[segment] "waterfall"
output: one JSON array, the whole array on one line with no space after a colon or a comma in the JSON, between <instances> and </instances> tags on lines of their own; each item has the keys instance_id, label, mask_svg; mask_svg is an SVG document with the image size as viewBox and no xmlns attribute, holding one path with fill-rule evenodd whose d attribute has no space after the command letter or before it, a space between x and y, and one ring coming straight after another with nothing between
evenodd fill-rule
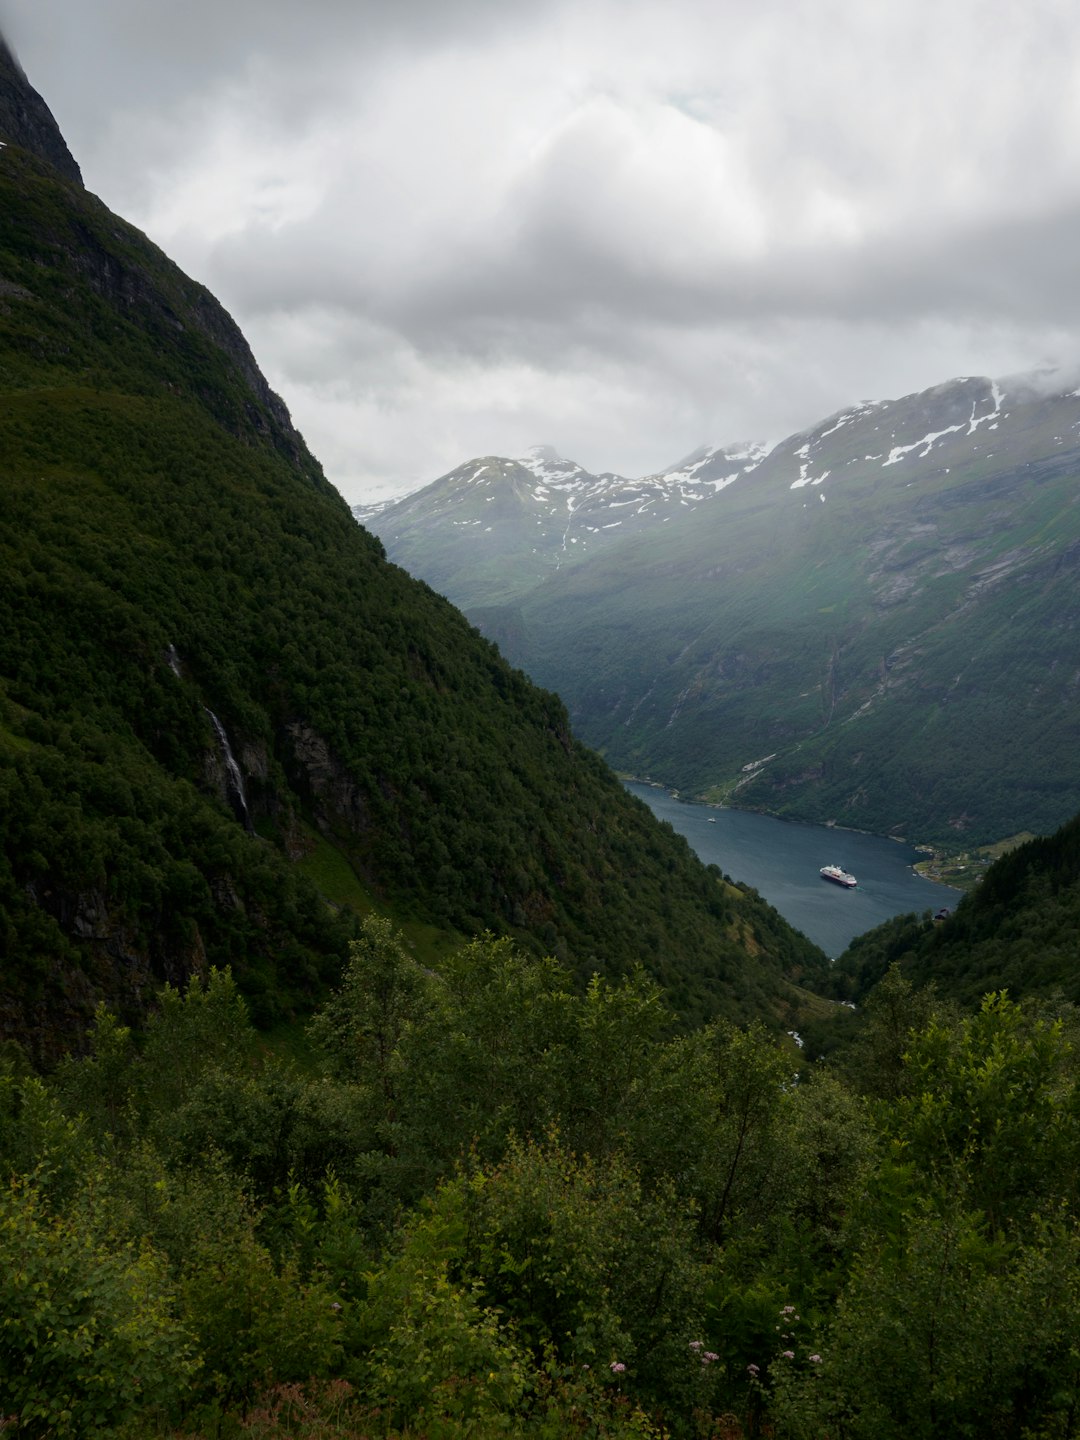
<instances>
[{"instance_id":1,"label":"waterfall","mask_svg":"<svg viewBox=\"0 0 1080 1440\"><path fill-rule=\"evenodd\" d=\"M224 759L226 772L226 790L227 796L235 812L249 833L254 833L246 798L243 776L230 744L227 733L219 718L207 707L206 712L210 719Z\"/></svg>"},{"instance_id":2,"label":"waterfall","mask_svg":"<svg viewBox=\"0 0 1080 1440\"><path fill-rule=\"evenodd\" d=\"M181 678L181 672L179 655L174 644L170 643L167 648L166 653L166 659L170 669L177 678Z\"/></svg>"}]
</instances>

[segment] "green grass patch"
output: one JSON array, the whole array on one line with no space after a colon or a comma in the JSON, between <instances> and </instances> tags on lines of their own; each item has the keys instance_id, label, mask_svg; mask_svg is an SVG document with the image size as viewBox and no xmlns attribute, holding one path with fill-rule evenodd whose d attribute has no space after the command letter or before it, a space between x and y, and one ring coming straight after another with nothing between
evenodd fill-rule
<instances>
[{"instance_id":1,"label":"green grass patch","mask_svg":"<svg viewBox=\"0 0 1080 1440\"><path fill-rule=\"evenodd\" d=\"M12 750L23 752L29 751L32 747L32 742L24 737L15 734L0 723L0 743Z\"/></svg>"},{"instance_id":2,"label":"green grass patch","mask_svg":"<svg viewBox=\"0 0 1080 1440\"><path fill-rule=\"evenodd\" d=\"M397 913L395 907L378 902L360 879L343 853L324 836L310 825L303 825L303 831L311 849L297 864L298 868L333 905L351 907L359 916L375 913L389 917L405 936L411 950L421 963L437 969L441 960L465 942L466 937L458 932Z\"/></svg>"},{"instance_id":3,"label":"green grass patch","mask_svg":"<svg viewBox=\"0 0 1080 1440\"><path fill-rule=\"evenodd\" d=\"M318 1056L308 1037L307 1028L309 1015L280 1021L269 1030L258 1034L257 1053L262 1059L274 1059L292 1064L297 1071L306 1075L315 1075L318 1071Z\"/></svg>"},{"instance_id":4,"label":"green grass patch","mask_svg":"<svg viewBox=\"0 0 1080 1440\"><path fill-rule=\"evenodd\" d=\"M303 830L311 848L297 863L297 867L331 903L339 907L349 905L359 916L367 915L377 908L369 890L363 885L345 856L329 841L312 827L305 825Z\"/></svg>"},{"instance_id":5,"label":"green grass patch","mask_svg":"<svg viewBox=\"0 0 1080 1440\"><path fill-rule=\"evenodd\" d=\"M419 920L404 918L395 918L395 923L405 936L410 949L419 962L437 970L441 961L466 942L466 937L454 931L441 928Z\"/></svg>"},{"instance_id":6,"label":"green grass patch","mask_svg":"<svg viewBox=\"0 0 1080 1440\"><path fill-rule=\"evenodd\" d=\"M976 849L934 854L915 864L914 869L925 878L968 892L976 888L990 866L994 861L1035 837L1032 833L1024 831Z\"/></svg>"}]
</instances>

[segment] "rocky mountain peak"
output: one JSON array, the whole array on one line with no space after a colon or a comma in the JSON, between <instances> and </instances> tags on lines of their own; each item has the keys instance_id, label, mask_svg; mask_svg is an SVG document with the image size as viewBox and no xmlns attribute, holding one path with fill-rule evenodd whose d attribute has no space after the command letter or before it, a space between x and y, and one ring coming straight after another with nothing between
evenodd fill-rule
<instances>
[{"instance_id":1,"label":"rocky mountain peak","mask_svg":"<svg viewBox=\"0 0 1080 1440\"><path fill-rule=\"evenodd\" d=\"M54 167L66 179L82 187L82 175L47 104L30 84L20 64L1 34L0 36L0 142L18 146L31 152Z\"/></svg>"}]
</instances>

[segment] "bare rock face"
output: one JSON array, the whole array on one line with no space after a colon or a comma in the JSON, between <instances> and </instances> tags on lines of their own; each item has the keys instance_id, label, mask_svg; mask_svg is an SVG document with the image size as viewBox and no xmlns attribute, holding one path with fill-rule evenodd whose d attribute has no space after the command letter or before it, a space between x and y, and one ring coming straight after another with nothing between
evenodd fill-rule
<instances>
[{"instance_id":1,"label":"bare rock face","mask_svg":"<svg viewBox=\"0 0 1080 1440\"><path fill-rule=\"evenodd\" d=\"M210 293L167 266L163 256L144 235L122 221L116 219L113 234L124 239L125 259L105 247L91 225L78 227L77 245L68 252L67 259L80 278L123 314L141 311L151 316L165 329L180 332L192 327L230 358L252 394L246 408L248 422L292 462L306 469L317 468L292 423L287 407L265 380L238 325ZM62 178L84 189L81 173L47 104L31 85L14 54L0 34L0 143L21 147L49 164ZM92 196L86 196L90 207L100 204ZM9 292L0 287L0 304ZM163 265L171 278L163 284Z\"/></svg>"},{"instance_id":2,"label":"bare rock face","mask_svg":"<svg viewBox=\"0 0 1080 1440\"><path fill-rule=\"evenodd\" d=\"M332 817L343 817L355 834L365 834L370 824L367 803L344 765L333 752L327 741L309 724L297 720L286 725L285 729L291 741L293 755L301 783L316 802L320 821L326 827L330 826Z\"/></svg>"},{"instance_id":3,"label":"bare rock face","mask_svg":"<svg viewBox=\"0 0 1080 1440\"><path fill-rule=\"evenodd\" d=\"M49 163L66 179L81 187L83 183L80 169L73 157L48 106L30 84L20 65L1 35L0 38L0 141L26 149Z\"/></svg>"},{"instance_id":4,"label":"bare rock face","mask_svg":"<svg viewBox=\"0 0 1080 1440\"><path fill-rule=\"evenodd\" d=\"M205 976L208 964L204 940L196 925L183 934L163 939L162 915L146 913L137 921L123 917L104 890L76 891L48 881L26 887L34 900L78 945L81 959L74 966L55 959L41 963L32 986L0 988L0 1041L16 1038L33 1064L49 1070L67 1053L83 1053L95 1009L102 1002L127 1023L136 1023L146 1014L164 983L183 989L194 975ZM224 893L214 895L219 904L242 908L242 903L227 876L220 882Z\"/></svg>"}]
</instances>

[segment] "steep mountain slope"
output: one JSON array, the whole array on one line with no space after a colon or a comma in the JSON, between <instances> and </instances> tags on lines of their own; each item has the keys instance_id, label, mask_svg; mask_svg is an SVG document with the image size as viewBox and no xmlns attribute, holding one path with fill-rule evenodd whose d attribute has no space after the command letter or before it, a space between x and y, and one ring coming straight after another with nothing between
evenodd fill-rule
<instances>
[{"instance_id":1,"label":"steep mountain slope","mask_svg":"<svg viewBox=\"0 0 1080 1440\"><path fill-rule=\"evenodd\" d=\"M1040 996L1056 1003L1080 1004L1080 817L1076 817L1051 836L1034 839L994 861L979 887L964 898L956 912L941 923L924 917L903 917L859 937L837 963L834 978L841 994L860 1001L895 962L913 983L934 986L940 995L974 1006L987 991L1008 990L1012 997Z\"/></svg>"},{"instance_id":2,"label":"steep mountain slope","mask_svg":"<svg viewBox=\"0 0 1080 1440\"><path fill-rule=\"evenodd\" d=\"M491 457L471 460L416 493L376 511L355 506L353 514L384 541L389 557L464 608L483 614L484 607L509 603L571 560L597 552L630 535L647 534L715 496L718 490L756 467L765 451L753 446L700 450L669 472L634 480L607 472L595 476L547 446L537 446L519 460Z\"/></svg>"},{"instance_id":3,"label":"steep mountain slope","mask_svg":"<svg viewBox=\"0 0 1080 1440\"><path fill-rule=\"evenodd\" d=\"M0 140L32 151L48 161L63 177L82 186L81 172L56 124L47 104L33 87L4 39L0 35Z\"/></svg>"},{"instance_id":4,"label":"steep mountain slope","mask_svg":"<svg viewBox=\"0 0 1080 1440\"><path fill-rule=\"evenodd\" d=\"M1036 377L1003 382L964 378L897 401L856 406L775 447L751 475L658 532L621 541L558 572L502 608L476 607L470 613L536 680L559 689L580 732L616 766L737 803L927 840L988 841L1023 830L1051 831L1080 807L1080 723L1078 717L1080 606L1075 583L1080 551L1080 393L1056 393Z\"/></svg>"},{"instance_id":5,"label":"steep mountain slope","mask_svg":"<svg viewBox=\"0 0 1080 1440\"><path fill-rule=\"evenodd\" d=\"M1021 830L1050 830L1080 808L1076 565L1080 552L1076 478L1080 464L1080 397L1013 393L1007 402L990 381L960 381L890 406L862 407L776 449L744 491L664 540L651 554L613 556L607 576L574 577L584 594L565 607L553 589L523 608L527 635L537 635L535 675L563 688L586 735L622 764L648 763L684 784L739 792L739 802L937 841L959 832L984 841ZM605 663L615 632L627 646L618 667ZM581 684L569 682L561 661L571 653Z\"/></svg>"},{"instance_id":6,"label":"steep mountain slope","mask_svg":"<svg viewBox=\"0 0 1080 1440\"><path fill-rule=\"evenodd\" d=\"M79 1032L99 998L137 1019L160 981L229 962L261 1022L302 1005L337 968L355 918L329 908L294 862L325 852L374 902L464 933L486 926L563 956L581 975L646 963L686 1014L783 1007L782 966L815 966L821 957L757 899L703 869L569 734L563 705L509 668L448 603L386 562L380 543L357 527L258 370L241 333L215 300L53 163L60 137L9 131L0 156L0 438L4 469L0 540L0 1038L15 1035L46 1060ZM4 88L16 93L26 80L4 52Z\"/></svg>"}]
</instances>

